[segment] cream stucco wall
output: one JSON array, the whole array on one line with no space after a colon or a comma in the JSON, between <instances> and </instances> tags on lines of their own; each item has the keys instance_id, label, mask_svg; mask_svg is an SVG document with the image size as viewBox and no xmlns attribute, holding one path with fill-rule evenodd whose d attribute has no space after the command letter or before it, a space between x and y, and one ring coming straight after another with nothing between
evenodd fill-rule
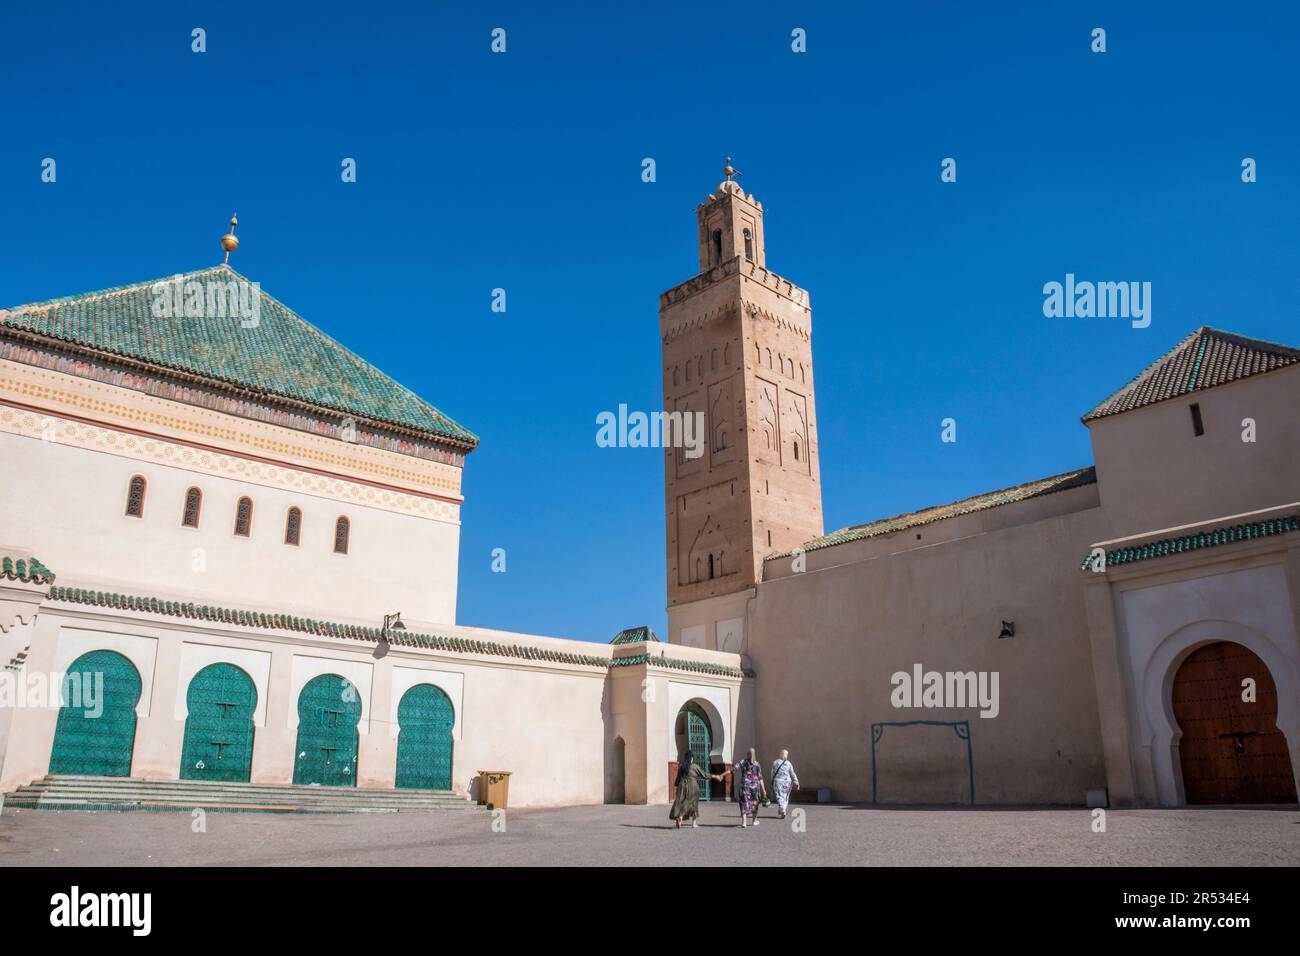
<instances>
[{"instance_id":1,"label":"cream stucco wall","mask_svg":"<svg viewBox=\"0 0 1300 956\"><path fill-rule=\"evenodd\" d=\"M886 728L877 744L876 791L880 802L967 802L972 769L976 803L1081 804L1088 789L1106 785L1079 561L1106 522L1096 503L1096 488L1085 486L867 541L809 552L807 571L795 574L786 558L767 562L771 579L760 585L749 615L748 652L760 677L755 688L758 739L763 757L787 748L805 786L831 788L836 800L872 800L872 724L917 721L970 722L970 764L965 741L951 729L924 724ZM976 708L894 708L890 675L920 663L926 671L999 673L999 713L984 719ZM1016 637L998 640L1002 620L1015 621Z\"/></svg>"},{"instance_id":2,"label":"cream stucco wall","mask_svg":"<svg viewBox=\"0 0 1300 956\"><path fill-rule=\"evenodd\" d=\"M1129 535L1277 506L1297 499L1300 435L1300 366L1291 366L1089 423L1101 494L1115 536ZM1199 404L1205 433L1195 436L1189 405ZM1254 441L1242 441L1247 418L1254 422Z\"/></svg>"},{"instance_id":3,"label":"cream stucco wall","mask_svg":"<svg viewBox=\"0 0 1300 956\"><path fill-rule=\"evenodd\" d=\"M63 577L90 586L133 593L146 584L150 595L273 608L317 616L339 615L379 620L391 610L438 623L454 622L459 548L459 468L222 414L67 375L0 360L0 479L8 488L41 488L4 507L3 541L28 548ZM136 474L148 481L143 517L125 515L128 484ZM193 485L203 493L199 528L181 526L186 492ZM254 504L250 536L233 534L237 500L247 495ZM343 515L352 523L348 554L333 553L335 522ZM285 544L285 522L290 507L302 510L301 544ZM41 410L4 402L8 396L45 403ZM381 486L372 479L408 482L405 492ZM200 444L181 438L188 422Z\"/></svg>"}]
</instances>

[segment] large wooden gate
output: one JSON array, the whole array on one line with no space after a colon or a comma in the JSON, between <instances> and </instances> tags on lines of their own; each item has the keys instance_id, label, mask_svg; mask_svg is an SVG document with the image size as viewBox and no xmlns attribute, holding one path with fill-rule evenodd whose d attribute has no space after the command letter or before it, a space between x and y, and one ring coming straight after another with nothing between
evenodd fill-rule
<instances>
[{"instance_id":1,"label":"large wooden gate","mask_svg":"<svg viewBox=\"0 0 1300 956\"><path fill-rule=\"evenodd\" d=\"M1172 692L1173 713L1183 733L1179 745L1185 797L1189 804L1261 804L1295 803L1298 796L1286 739L1276 725L1278 705L1275 683L1263 661L1246 647L1232 642L1216 642L1197 649L1181 664L1175 676ZM1253 681L1253 701L1249 692L1249 681Z\"/></svg>"}]
</instances>

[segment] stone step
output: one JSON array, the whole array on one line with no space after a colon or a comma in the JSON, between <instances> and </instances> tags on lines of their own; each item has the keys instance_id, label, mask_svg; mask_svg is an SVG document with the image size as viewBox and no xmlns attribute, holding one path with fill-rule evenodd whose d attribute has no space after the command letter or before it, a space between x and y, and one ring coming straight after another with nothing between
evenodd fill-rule
<instances>
[{"instance_id":1,"label":"stone step","mask_svg":"<svg viewBox=\"0 0 1300 956\"><path fill-rule=\"evenodd\" d=\"M102 786L92 783L36 783L19 788L16 792L33 794L50 793L102 793L106 795L142 792L159 795L190 795L212 797L287 799L297 800L328 799L337 802L367 802L375 800L386 800L394 802L441 802L456 803L465 802L463 797L449 792L429 791L410 791L301 786L277 788L264 787L243 789L236 786L156 786L150 781L135 781L130 783Z\"/></svg>"},{"instance_id":2,"label":"stone step","mask_svg":"<svg viewBox=\"0 0 1300 956\"><path fill-rule=\"evenodd\" d=\"M159 810L184 811L198 808L221 811L341 813L435 811L481 811L485 809L449 791L359 789L348 787L258 784L219 781L147 780L132 778L62 775L45 777L4 796L5 809L102 810Z\"/></svg>"},{"instance_id":3,"label":"stone step","mask_svg":"<svg viewBox=\"0 0 1300 956\"><path fill-rule=\"evenodd\" d=\"M89 784L104 787L130 787L144 785L159 788L176 788L195 789L202 788L238 790L242 792L331 792L357 794L372 794L376 793L417 796L449 796L458 798L451 790L423 789L384 789L313 785L256 783L239 781L224 781L181 779L152 779L128 777L108 777L84 775L48 775L27 786L43 786L73 784Z\"/></svg>"},{"instance_id":4,"label":"stone step","mask_svg":"<svg viewBox=\"0 0 1300 956\"><path fill-rule=\"evenodd\" d=\"M207 793L182 791L163 793L146 789L102 791L91 788L35 790L19 789L5 798L13 806L15 801L33 802L59 800L104 802L121 801L129 802L150 801L198 806L221 803L255 803L269 805L365 806L400 809L406 808L457 809L472 805L463 800L401 800L387 799L380 795L368 800L335 799L328 795L286 795Z\"/></svg>"}]
</instances>

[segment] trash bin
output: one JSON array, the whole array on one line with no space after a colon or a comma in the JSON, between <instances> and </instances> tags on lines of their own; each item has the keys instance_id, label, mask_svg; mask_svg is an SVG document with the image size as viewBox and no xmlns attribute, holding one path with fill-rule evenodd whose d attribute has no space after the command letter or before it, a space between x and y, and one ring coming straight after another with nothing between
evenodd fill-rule
<instances>
[{"instance_id":1,"label":"trash bin","mask_svg":"<svg viewBox=\"0 0 1300 956\"><path fill-rule=\"evenodd\" d=\"M484 804L490 809L504 809L508 807L508 799L509 779L512 773L508 771L479 771L480 783L479 804Z\"/></svg>"}]
</instances>

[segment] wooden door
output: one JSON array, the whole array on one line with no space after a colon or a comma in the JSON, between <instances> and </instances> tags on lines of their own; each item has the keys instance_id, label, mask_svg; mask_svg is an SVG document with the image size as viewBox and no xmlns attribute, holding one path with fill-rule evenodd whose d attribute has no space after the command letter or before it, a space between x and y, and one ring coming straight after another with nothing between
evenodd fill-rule
<instances>
[{"instance_id":1,"label":"wooden door","mask_svg":"<svg viewBox=\"0 0 1300 956\"><path fill-rule=\"evenodd\" d=\"M1180 754L1185 795L1188 804L1276 804L1297 802L1297 793L1286 738L1276 727L1278 704L1275 684L1264 662L1246 647L1231 642L1218 642L1200 647L1185 660L1176 672L1172 694L1173 713L1182 731ZM1254 681L1254 701L1246 699L1248 678Z\"/></svg>"}]
</instances>

